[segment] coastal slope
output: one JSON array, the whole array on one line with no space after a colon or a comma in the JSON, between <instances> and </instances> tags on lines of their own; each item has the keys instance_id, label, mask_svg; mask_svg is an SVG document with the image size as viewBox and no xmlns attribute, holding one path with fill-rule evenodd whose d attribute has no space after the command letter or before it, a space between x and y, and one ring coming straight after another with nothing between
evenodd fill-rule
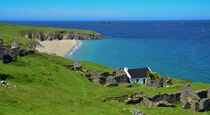
<instances>
[{"instance_id":1,"label":"coastal slope","mask_svg":"<svg viewBox=\"0 0 210 115\"><path fill-rule=\"evenodd\" d=\"M0 114L14 114L18 115L27 114L43 114L47 115L58 114L84 115L82 114L93 115L119 115L123 114L127 115L131 115L130 109L137 108L141 110L146 114L151 115L166 115L170 114L177 115L183 114L190 115L194 114L198 115L202 114L206 115L210 114L209 112L200 113L190 109L188 110L181 109L181 102L174 103L178 108L146 107L138 105L126 105L122 102L131 95L140 94L145 94L149 96L153 96L159 93L174 93L179 92L182 87L185 83L189 83L194 91L210 88L210 84L200 83L192 83L191 81L183 79L173 79L173 83L170 87L156 88L152 88L139 84L132 84L132 87L126 87L122 84L116 87L106 87L102 85L92 83L79 71L70 70L66 67L73 65L75 61L58 56L49 55L44 53L40 53L36 51L34 54L21 57L18 57L18 60L7 64L0 63L0 80L5 81L10 84L10 87L6 87L1 84L0 87ZM7 44L11 44L10 39L17 37L21 45L27 45L28 42L35 42L37 41L22 36L20 31L16 31L16 29L21 30L25 30L25 28L36 29L40 27L33 27L9 25L3 24L5 29L0 27L0 36L3 37ZM107 72L112 73L114 69L96 63L86 62L80 62L85 73L89 74L96 70L98 73ZM50 28L53 30L58 28ZM44 28L40 28L41 31Z\"/></svg>"}]
</instances>

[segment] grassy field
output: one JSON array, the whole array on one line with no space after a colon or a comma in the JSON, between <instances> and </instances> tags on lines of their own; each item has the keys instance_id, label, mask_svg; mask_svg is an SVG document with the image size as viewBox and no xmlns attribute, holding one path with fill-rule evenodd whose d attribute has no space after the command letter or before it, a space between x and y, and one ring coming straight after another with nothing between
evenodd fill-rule
<instances>
[{"instance_id":1,"label":"grassy field","mask_svg":"<svg viewBox=\"0 0 210 115\"><path fill-rule=\"evenodd\" d=\"M22 35L23 32L34 31L49 31L47 32L56 31L65 31L69 32L82 33L88 34L97 33L93 31L84 30L70 29L57 28L43 27L36 27L28 26L16 25L10 24L0 23L0 37L4 39L4 43L5 45L9 45L11 44L13 39L16 37L21 45L24 46L25 46L30 43L39 43L35 41L27 38L24 38Z\"/></svg>"},{"instance_id":2,"label":"grassy field","mask_svg":"<svg viewBox=\"0 0 210 115\"><path fill-rule=\"evenodd\" d=\"M159 92L164 93L170 93L179 91L182 85L189 81L183 80L174 80L178 86L172 86L168 88L164 88L154 89L147 87L143 85L134 84L132 88L126 88L121 85L117 87L108 88L101 85L94 84L90 82L83 76L82 76L77 72L69 70L62 66L67 64L71 65L74 61L68 59L56 56L51 56L46 54L36 53L38 54L23 57L19 57L19 61L6 64L0 64L0 74L5 74L9 76L6 81L13 85L16 85L16 87L6 88L0 85L0 114L21 114L92 114L107 114L112 114L116 115L123 114L131 114L128 109L135 108L140 108L144 112L150 115L160 114L165 115L170 113L176 115L181 113L190 115L195 114L210 114L208 113L200 113L190 110L184 110L179 107L177 108L155 108L143 107L136 105L125 105L118 100L124 100L124 98L116 100L111 100L104 102L103 100L110 98L114 98L119 97L125 95L129 95L137 93L144 93L151 96ZM95 70L99 72L106 71L111 72L114 70L96 63L85 62L81 62L84 68L84 69ZM191 83L192 87L196 90L203 89L210 87L210 84L196 83Z\"/></svg>"},{"instance_id":3,"label":"grassy field","mask_svg":"<svg viewBox=\"0 0 210 115\"><path fill-rule=\"evenodd\" d=\"M23 57L18 57L18 61L7 64L0 63L0 77L7 76L6 81L12 85L12 88L7 88L0 85L0 115L17 114L15 115L30 114L49 115L53 114L58 115L67 115L71 114L80 115L123 115L121 114L130 115L130 109L134 108L138 108L148 115L178 115L182 114L187 115L201 115L199 114L209 115L210 112L199 113L192 110L182 110L178 101L176 104L178 108L162 108L144 107L137 105L125 105L123 102L126 97L121 96L142 93L152 96L159 93L171 93L178 92L184 83L190 83L194 90L206 89L206 88L210 87L210 84L198 83L192 83L188 80L180 79L173 79L174 84L167 88L166 87L154 89L148 87L144 85L134 84L132 88L125 88L122 83L117 87L106 88L107 87L89 82L88 79L80 75L80 73L66 69L63 65L72 65L73 61L62 57L54 56L36 52L36 54ZM20 36L20 31L25 30L42 30L57 31L61 29L23 26L19 26L6 24L0 24L0 36L3 37L6 43L10 44L13 37L17 37L22 44L25 44L31 40ZM81 62L83 69L88 69L90 72L97 69L97 72L113 72L114 69L95 63L87 62ZM85 30L80 32L86 32Z\"/></svg>"}]
</instances>

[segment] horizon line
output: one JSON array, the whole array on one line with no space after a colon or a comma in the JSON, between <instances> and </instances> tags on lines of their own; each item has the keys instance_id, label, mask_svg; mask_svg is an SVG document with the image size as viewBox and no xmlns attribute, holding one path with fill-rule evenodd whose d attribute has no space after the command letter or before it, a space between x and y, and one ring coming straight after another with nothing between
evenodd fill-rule
<instances>
[{"instance_id":1,"label":"horizon line","mask_svg":"<svg viewBox=\"0 0 210 115\"><path fill-rule=\"evenodd\" d=\"M63 20L65 19L53 20L44 20L46 19L42 20L44 19L36 20L31 20L17 19L10 19L6 20L8 19L4 20L0 19L0 21L210 21L210 19L126 19L128 20L120 19L114 19L110 20L106 19L90 19L84 20L78 19L70 20L72 19L66 20L67 19Z\"/></svg>"}]
</instances>

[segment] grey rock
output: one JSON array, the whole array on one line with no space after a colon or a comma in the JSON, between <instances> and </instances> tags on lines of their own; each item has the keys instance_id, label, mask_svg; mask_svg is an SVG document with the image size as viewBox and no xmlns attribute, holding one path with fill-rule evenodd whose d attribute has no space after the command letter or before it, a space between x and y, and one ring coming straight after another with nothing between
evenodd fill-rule
<instances>
[{"instance_id":1,"label":"grey rock","mask_svg":"<svg viewBox=\"0 0 210 115\"><path fill-rule=\"evenodd\" d=\"M113 76L114 76L116 81L119 83L129 83L129 77L128 79L127 75L121 67L118 67L114 73L113 71Z\"/></svg>"},{"instance_id":2,"label":"grey rock","mask_svg":"<svg viewBox=\"0 0 210 115\"><path fill-rule=\"evenodd\" d=\"M140 110L136 108L135 108L131 110L132 114L135 115L144 115L144 113Z\"/></svg>"},{"instance_id":3,"label":"grey rock","mask_svg":"<svg viewBox=\"0 0 210 115\"><path fill-rule=\"evenodd\" d=\"M96 77L92 79L92 82L96 84L100 84L100 79Z\"/></svg>"},{"instance_id":4,"label":"grey rock","mask_svg":"<svg viewBox=\"0 0 210 115\"><path fill-rule=\"evenodd\" d=\"M124 101L125 104L138 104L143 100L144 96L142 95L134 95L136 96L132 96L132 97L127 99L127 100Z\"/></svg>"},{"instance_id":5,"label":"grey rock","mask_svg":"<svg viewBox=\"0 0 210 115\"><path fill-rule=\"evenodd\" d=\"M172 84L172 79L167 75L166 74L163 78L163 82L167 84Z\"/></svg>"},{"instance_id":6,"label":"grey rock","mask_svg":"<svg viewBox=\"0 0 210 115\"><path fill-rule=\"evenodd\" d=\"M5 81L1 81L1 84L5 87L10 88L12 86L10 84Z\"/></svg>"},{"instance_id":7,"label":"grey rock","mask_svg":"<svg viewBox=\"0 0 210 115\"><path fill-rule=\"evenodd\" d=\"M112 76L108 76L110 77L107 77L105 86L107 87L118 86L118 84L114 77Z\"/></svg>"},{"instance_id":8,"label":"grey rock","mask_svg":"<svg viewBox=\"0 0 210 115\"><path fill-rule=\"evenodd\" d=\"M15 39L13 40L11 48L18 48L19 46L19 44L17 38L13 38Z\"/></svg>"},{"instance_id":9,"label":"grey rock","mask_svg":"<svg viewBox=\"0 0 210 115\"><path fill-rule=\"evenodd\" d=\"M200 97L194 92L190 86L190 84L184 84L184 85L181 89L180 101L183 103L188 102L189 102L189 103L193 101L199 101L200 99Z\"/></svg>"},{"instance_id":10,"label":"grey rock","mask_svg":"<svg viewBox=\"0 0 210 115\"><path fill-rule=\"evenodd\" d=\"M73 66L75 71L82 71L82 64L81 66L80 62L76 61L77 62L74 62Z\"/></svg>"},{"instance_id":11,"label":"grey rock","mask_svg":"<svg viewBox=\"0 0 210 115\"><path fill-rule=\"evenodd\" d=\"M146 98L142 98L144 99L140 102L141 104L141 105L149 107L152 107L153 106L153 102L149 101L150 100Z\"/></svg>"},{"instance_id":12,"label":"grey rock","mask_svg":"<svg viewBox=\"0 0 210 115\"><path fill-rule=\"evenodd\" d=\"M167 102L168 101L160 100L162 101L155 102L153 103L153 107L174 107L176 106L172 104Z\"/></svg>"},{"instance_id":13,"label":"grey rock","mask_svg":"<svg viewBox=\"0 0 210 115\"><path fill-rule=\"evenodd\" d=\"M96 70L94 70L91 75L91 77L95 77L99 76L99 75Z\"/></svg>"}]
</instances>

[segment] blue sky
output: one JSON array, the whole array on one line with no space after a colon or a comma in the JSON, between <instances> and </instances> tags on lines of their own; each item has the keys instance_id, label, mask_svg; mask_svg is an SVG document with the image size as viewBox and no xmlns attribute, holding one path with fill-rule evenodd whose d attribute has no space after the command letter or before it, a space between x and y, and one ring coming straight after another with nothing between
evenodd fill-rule
<instances>
[{"instance_id":1,"label":"blue sky","mask_svg":"<svg viewBox=\"0 0 210 115\"><path fill-rule=\"evenodd\" d=\"M187 19L191 20L196 19L210 19L210 0L0 0L0 20L178 20Z\"/></svg>"}]
</instances>

